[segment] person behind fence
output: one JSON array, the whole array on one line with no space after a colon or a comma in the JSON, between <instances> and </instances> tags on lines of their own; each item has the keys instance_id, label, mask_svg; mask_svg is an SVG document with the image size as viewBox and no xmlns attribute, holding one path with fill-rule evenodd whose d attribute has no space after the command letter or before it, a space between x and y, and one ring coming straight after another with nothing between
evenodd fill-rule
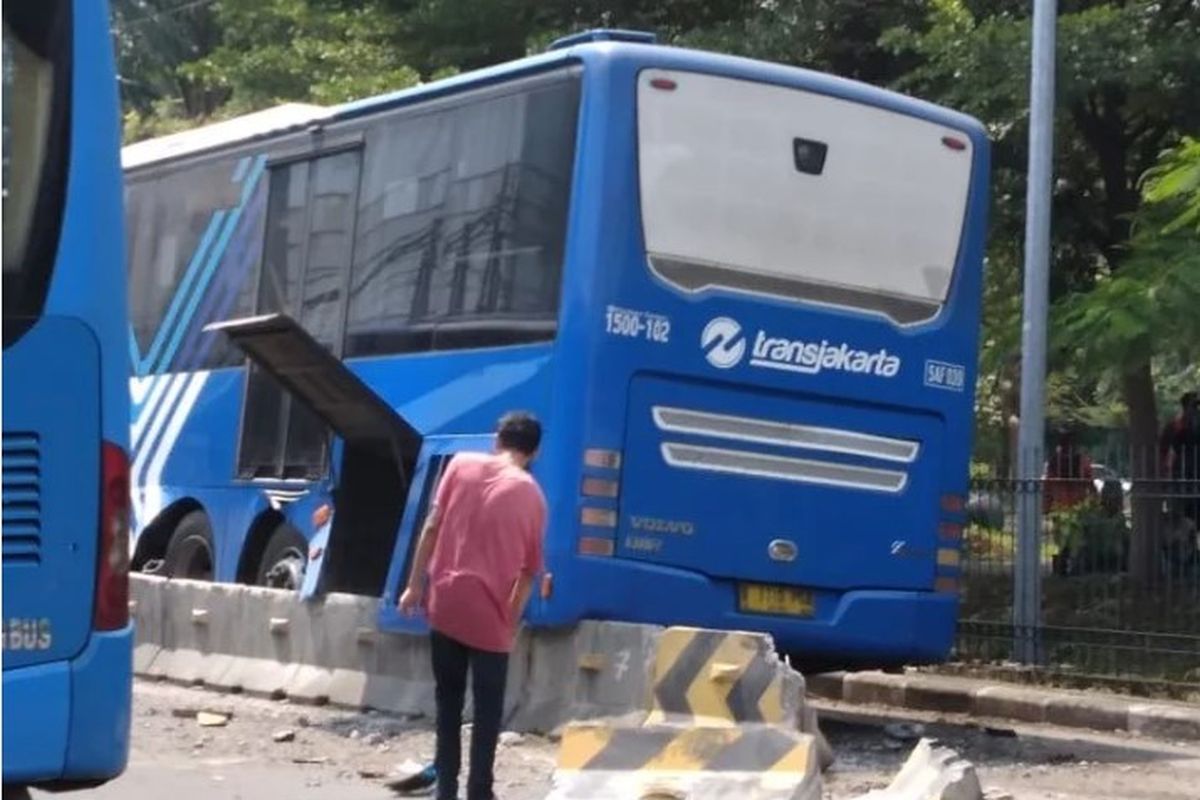
<instances>
[{"instance_id":1,"label":"person behind fence","mask_svg":"<svg viewBox=\"0 0 1200 800\"><path fill-rule=\"evenodd\" d=\"M1164 473L1174 481L1180 482L1173 489L1183 496L1176 505L1180 514L1194 524L1200 521L1200 467L1200 395L1194 391L1187 391L1180 397L1180 410L1164 428L1160 437L1160 450L1164 459Z\"/></svg>"},{"instance_id":2,"label":"person behind fence","mask_svg":"<svg viewBox=\"0 0 1200 800\"><path fill-rule=\"evenodd\" d=\"M502 718L509 652L536 576L542 569L546 498L528 470L539 449L542 429L531 414L511 413L499 420L494 454L459 453L447 465L419 539L408 581L399 603L402 611L411 615L424 608L431 630L432 658L436 688L437 724L435 767L438 799L456 799L461 759L461 724L469 666L474 707L467 800L492 800L494 759Z\"/></svg>"},{"instance_id":3,"label":"person behind fence","mask_svg":"<svg viewBox=\"0 0 1200 800\"><path fill-rule=\"evenodd\" d=\"M1090 460L1084 451L1076 442L1072 432L1062 430L1044 468L1044 511L1048 513L1070 509L1090 498L1094 490L1092 483L1093 472Z\"/></svg>"}]
</instances>

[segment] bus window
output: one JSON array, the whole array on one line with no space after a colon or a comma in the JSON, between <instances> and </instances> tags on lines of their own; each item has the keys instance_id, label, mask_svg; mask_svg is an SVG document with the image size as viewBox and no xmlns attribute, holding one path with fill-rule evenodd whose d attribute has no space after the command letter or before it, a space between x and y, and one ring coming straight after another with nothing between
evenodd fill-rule
<instances>
[{"instance_id":1,"label":"bus window","mask_svg":"<svg viewBox=\"0 0 1200 800\"><path fill-rule=\"evenodd\" d=\"M501 345L550 339L554 336L569 202L579 90L577 77L558 74L455 100L447 107L404 112L369 128L349 303L345 353L346 357Z\"/></svg>"},{"instance_id":2,"label":"bus window","mask_svg":"<svg viewBox=\"0 0 1200 800\"><path fill-rule=\"evenodd\" d=\"M5 10L3 26L3 279L4 347L9 346L41 313L54 261L65 186L68 136L69 94L68 44L69 3L51 3L52 11L48 14L43 4L15 4Z\"/></svg>"},{"instance_id":3,"label":"bus window","mask_svg":"<svg viewBox=\"0 0 1200 800\"><path fill-rule=\"evenodd\" d=\"M715 288L794 299L882 314L902 325L935 317L948 296L964 221L972 161L970 139L940 124L874 106L796 89L693 73L642 72L638 86L639 159L644 235L652 269L665 281L689 293Z\"/></svg>"}]
</instances>

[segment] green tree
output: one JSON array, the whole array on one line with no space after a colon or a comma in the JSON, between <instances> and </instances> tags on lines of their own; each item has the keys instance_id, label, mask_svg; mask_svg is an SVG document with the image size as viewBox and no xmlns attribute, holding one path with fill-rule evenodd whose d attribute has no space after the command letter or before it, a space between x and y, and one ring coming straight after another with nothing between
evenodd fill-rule
<instances>
[{"instance_id":1,"label":"green tree","mask_svg":"<svg viewBox=\"0 0 1200 800\"><path fill-rule=\"evenodd\" d=\"M1128 416L1131 444L1146 453L1154 449L1158 425L1154 357L1177 347L1184 333L1180 313L1191 302L1190 320L1196 319L1188 269L1165 266L1161 230L1139 238L1134 227L1143 203L1138 181L1154 166L1160 152L1200 125L1200 5L1188 0L1109 2L1079 0L1063 3L1058 23L1058 77L1053 208L1052 291L1057 307L1059 355L1116 378ZM889 31L885 40L898 52L917 57L918 63L897 84L902 88L975 114L987 123L995 144L993 246L1009 247L1021 237L1027 133L1029 38L1028 4L996 0L934 0L926 22ZM1141 574L1150 570L1152 555L1144 541L1135 543L1134 566ZM1136 503L1137 529L1153 530L1153 503ZM1150 462L1134 458L1134 465L1145 474ZM1112 335L1095 335L1102 328Z\"/></svg>"},{"instance_id":2,"label":"green tree","mask_svg":"<svg viewBox=\"0 0 1200 800\"><path fill-rule=\"evenodd\" d=\"M403 50L394 46L400 23L396 15L380 4L341 3L330 0L223 0L217 7L217 17L223 31L222 43L206 56L181 66L180 71L199 83L227 89L234 112L242 113L288 101L334 104L416 84L419 75L405 63Z\"/></svg>"}]
</instances>

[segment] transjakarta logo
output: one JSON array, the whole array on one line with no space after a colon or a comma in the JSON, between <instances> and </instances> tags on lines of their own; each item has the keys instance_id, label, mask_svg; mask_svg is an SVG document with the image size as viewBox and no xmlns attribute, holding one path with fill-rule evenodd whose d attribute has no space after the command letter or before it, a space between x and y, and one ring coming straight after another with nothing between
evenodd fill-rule
<instances>
[{"instance_id":1,"label":"transjakarta logo","mask_svg":"<svg viewBox=\"0 0 1200 800\"><path fill-rule=\"evenodd\" d=\"M772 336L760 328L754 339L749 363L754 366L813 375L828 370L890 378L897 376L901 366L901 359L884 349L873 352L856 349L847 343L834 344L828 341L812 342ZM701 345L709 362L718 368L727 369L737 365L745 354L747 342L738 323L726 317L718 317L709 322L701 335Z\"/></svg>"},{"instance_id":2,"label":"transjakarta logo","mask_svg":"<svg viewBox=\"0 0 1200 800\"><path fill-rule=\"evenodd\" d=\"M724 317L718 317L710 321L703 330L701 338L701 346L709 363L720 369L729 369L739 364L745 354L746 342L740 325L734 320Z\"/></svg>"}]
</instances>

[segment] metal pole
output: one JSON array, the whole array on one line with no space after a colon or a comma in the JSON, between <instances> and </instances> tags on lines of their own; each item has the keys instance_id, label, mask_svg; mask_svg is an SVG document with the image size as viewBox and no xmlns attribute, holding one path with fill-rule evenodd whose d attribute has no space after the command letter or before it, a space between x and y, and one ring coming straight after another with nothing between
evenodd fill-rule
<instances>
[{"instance_id":1,"label":"metal pole","mask_svg":"<svg viewBox=\"0 0 1200 800\"><path fill-rule=\"evenodd\" d=\"M1022 336L1022 365L1018 446L1018 527L1014 588L1015 658L1022 663L1035 663L1039 657L1041 606L1041 491L1034 491L1043 469L1046 356L1054 108L1056 0L1033 0L1029 149Z\"/></svg>"}]
</instances>

